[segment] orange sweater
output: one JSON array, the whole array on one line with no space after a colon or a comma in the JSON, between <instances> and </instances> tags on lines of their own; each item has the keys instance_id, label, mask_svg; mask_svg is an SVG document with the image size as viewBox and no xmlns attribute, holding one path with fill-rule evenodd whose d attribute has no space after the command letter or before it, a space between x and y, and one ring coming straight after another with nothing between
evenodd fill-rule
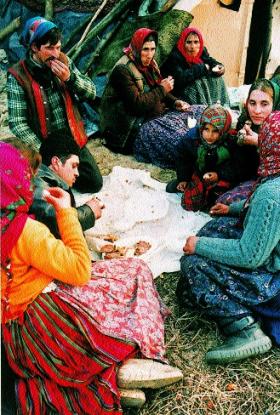
<instances>
[{"instance_id":1,"label":"orange sweater","mask_svg":"<svg viewBox=\"0 0 280 415\"><path fill-rule=\"evenodd\" d=\"M70 208L58 210L57 219L61 240L56 239L45 225L34 220L28 219L18 240L11 253L11 263L12 281L9 290L9 307L6 313L5 321L19 317L53 279L62 281L68 284L77 285L84 285L90 278L90 265L91 263L89 253L77 215L76 209ZM5 297L7 282L7 277L5 271L1 269L1 279L2 283L1 292L1 298Z\"/></svg>"}]
</instances>

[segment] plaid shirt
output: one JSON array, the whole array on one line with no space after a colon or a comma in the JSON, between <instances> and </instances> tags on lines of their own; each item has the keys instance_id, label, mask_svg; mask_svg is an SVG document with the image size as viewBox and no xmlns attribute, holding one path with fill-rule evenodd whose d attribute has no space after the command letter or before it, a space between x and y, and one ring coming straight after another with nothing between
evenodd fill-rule
<instances>
[{"instance_id":1,"label":"plaid shirt","mask_svg":"<svg viewBox=\"0 0 280 415\"><path fill-rule=\"evenodd\" d=\"M14 135L22 139L27 144L34 147L38 151L41 144L41 140L33 131L30 127L28 121L28 103L24 89L22 87L14 77L14 76L8 73L7 86L9 122L9 126ZM79 100L94 99L96 95L96 90L95 86L88 76L82 75L69 58L68 58L71 75L70 79L66 84L72 96L76 95ZM66 117L65 106L62 95L56 88L49 87L44 89L48 100L51 117L51 130L53 131L68 128L68 122Z\"/></svg>"}]
</instances>

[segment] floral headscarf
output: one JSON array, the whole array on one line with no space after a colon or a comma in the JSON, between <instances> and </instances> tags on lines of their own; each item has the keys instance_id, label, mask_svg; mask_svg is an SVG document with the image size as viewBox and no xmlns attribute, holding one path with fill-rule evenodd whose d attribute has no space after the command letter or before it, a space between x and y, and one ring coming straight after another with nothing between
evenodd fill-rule
<instances>
[{"instance_id":1,"label":"floral headscarf","mask_svg":"<svg viewBox=\"0 0 280 415\"><path fill-rule=\"evenodd\" d=\"M280 111L276 111L271 113L264 122L260 130L259 135L259 148L260 162L258 170L258 175L262 178L276 174L280 174Z\"/></svg>"},{"instance_id":2,"label":"floral headscarf","mask_svg":"<svg viewBox=\"0 0 280 415\"><path fill-rule=\"evenodd\" d=\"M210 124L214 126L214 127L218 129L220 137L222 137L230 128L232 120L230 112L221 106L216 105L212 105L212 106L207 107L202 114L200 121L200 132L202 132L203 126L206 124Z\"/></svg>"},{"instance_id":3,"label":"floral headscarf","mask_svg":"<svg viewBox=\"0 0 280 415\"><path fill-rule=\"evenodd\" d=\"M158 66L155 60L153 59L150 65L146 67L142 65L141 58L141 52L144 42L145 44L146 38L150 35L154 35L157 40L157 32L151 29L147 28L141 28L136 30L133 35L130 43L128 47L124 48L124 52L129 58L129 59L133 61L137 68L145 77L149 85L152 86L160 83L162 79Z\"/></svg>"},{"instance_id":4,"label":"floral headscarf","mask_svg":"<svg viewBox=\"0 0 280 415\"><path fill-rule=\"evenodd\" d=\"M1 264L5 266L10 254L22 231L26 221L29 216L28 211L31 205L33 198L33 194L31 184L31 168L27 159L23 157L19 151L10 144L4 142L0 142L0 167L1 189L1 240L2 244L1 259Z\"/></svg>"},{"instance_id":5,"label":"floral headscarf","mask_svg":"<svg viewBox=\"0 0 280 415\"><path fill-rule=\"evenodd\" d=\"M203 62L201 58L202 52L203 52L204 44L203 38L201 32L197 29L193 27L188 27L183 30L177 43L177 48L184 57L186 61L190 64L196 64L201 63ZM197 35L199 39L200 43L200 48L198 54L195 56L188 55L185 48L185 42L187 38L191 33L193 33Z\"/></svg>"}]
</instances>

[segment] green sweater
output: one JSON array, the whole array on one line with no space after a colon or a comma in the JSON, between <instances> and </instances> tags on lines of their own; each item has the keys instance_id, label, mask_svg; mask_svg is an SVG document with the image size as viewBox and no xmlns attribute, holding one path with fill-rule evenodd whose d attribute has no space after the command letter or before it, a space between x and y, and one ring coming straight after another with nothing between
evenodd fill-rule
<instances>
[{"instance_id":1,"label":"green sweater","mask_svg":"<svg viewBox=\"0 0 280 415\"><path fill-rule=\"evenodd\" d=\"M244 231L241 239L225 239L206 237L199 237L195 249L195 253L224 264L252 269L264 266L269 272L276 272L280 270L280 176L275 179L265 182L256 189L244 220ZM230 206L230 214L237 215L242 209L244 201L235 203Z\"/></svg>"}]
</instances>

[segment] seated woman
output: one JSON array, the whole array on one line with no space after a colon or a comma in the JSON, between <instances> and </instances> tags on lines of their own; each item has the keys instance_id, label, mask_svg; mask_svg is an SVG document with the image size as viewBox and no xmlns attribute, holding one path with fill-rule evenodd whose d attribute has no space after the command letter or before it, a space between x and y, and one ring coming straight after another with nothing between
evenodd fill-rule
<instances>
[{"instance_id":1,"label":"seated woman","mask_svg":"<svg viewBox=\"0 0 280 415\"><path fill-rule=\"evenodd\" d=\"M250 88L244 110L238 120L237 127L238 143L240 147L238 168L241 180L241 184L225 193L217 199L217 202L228 204L246 198L252 190L252 187L257 177L257 172L259 164L258 139L258 132L262 124L272 111L278 108L280 93L280 87L274 82L263 78L255 81Z\"/></svg>"},{"instance_id":2,"label":"seated woman","mask_svg":"<svg viewBox=\"0 0 280 415\"><path fill-rule=\"evenodd\" d=\"M16 147L8 143L0 142L1 203L1 226L2 248L1 263L2 337L9 365L17 375L16 393L20 413L29 414L106 414L121 415L120 394L117 385L117 371L123 361L137 354L164 362L164 319L168 311L161 302L154 285L152 274L143 261L131 258L120 260L91 262L89 253L75 209L71 207L70 194L59 188L49 188L45 199L55 207L61 240L56 239L45 225L36 221L27 213L32 202L32 177L37 169L40 159L37 153L18 142ZM165 368L169 366L158 363Z\"/></svg>"},{"instance_id":3,"label":"seated woman","mask_svg":"<svg viewBox=\"0 0 280 415\"><path fill-rule=\"evenodd\" d=\"M259 133L260 161L258 172L259 178L252 194L245 202L237 202L229 206L218 204L209 211L215 214L227 214L237 216L237 218L221 217L211 221L195 236L188 237L184 248L185 255L181 259L182 274L177 287L177 295L183 304L195 306L209 317L214 319L225 336L224 344L208 351L206 355L207 362L219 364L236 361L267 352L272 346L271 339L280 347L280 180L280 111L270 114L264 123Z\"/></svg>"},{"instance_id":4,"label":"seated woman","mask_svg":"<svg viewBox=\"0 0 280 415\"><path fill-rule=\"evenodd\" d=\"M210 56L204 44L202 35L199 30L193 27L188 27L183 30L177 43L170 55L161 68L163 74L171 74L174 78L174 94L185 100L190 104L201 104L210 105L219 102L220 104L229 106L229 99L224 80L222 76L226 70L223 65Z\"/></svg>"},{"instance_id":5,"label":"seated woman","mask_svg":"<svg viewBox=\"0 0 280 415\"><path fill-rule=\"evenodd\" d=\"M147 28L139 28L133 35L129 47L124 49L125 54L117 63L113 69L107 86L102 97L100 108L100 125L101 133L106 140L106 144L111 150L127 154L134 154L137 160L152 163L164 168L174 168L174 149L177 143L188 130L187 120L190 115L188 112L189 106L186 102L178 99L171 94L174 84L174 79L170 76L163 79L161 75L157 64L154 58L157 44L157 32ZM204 107L192 107L190 113L199 119Z\"/></svg>"}]
</instances>

